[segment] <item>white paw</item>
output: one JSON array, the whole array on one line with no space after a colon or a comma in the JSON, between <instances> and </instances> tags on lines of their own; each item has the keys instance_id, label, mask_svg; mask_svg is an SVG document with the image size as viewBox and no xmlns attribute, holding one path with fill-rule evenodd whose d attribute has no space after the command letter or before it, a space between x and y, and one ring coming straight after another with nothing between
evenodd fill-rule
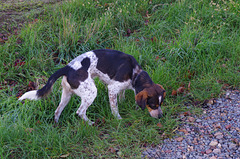
<instances>
[{"instance_id":1,"label":"white paw","mask_svg":"<svg viewBox=\"0 0 240 159\"><path fill-rule=\"evenodd\" d=\"M94 122L91 121L87 121L90 126L94 125Z\"/></svg>"},{"instance_id":2,"label":"white paw","mask_svg":"<svg viewBox=\"0 0 240 159\"><path fill-rule=\"evenodd\" d=\"M122 118L119 114L117 117L119 120L122 119Z\"/></svg>"}]
</instances>

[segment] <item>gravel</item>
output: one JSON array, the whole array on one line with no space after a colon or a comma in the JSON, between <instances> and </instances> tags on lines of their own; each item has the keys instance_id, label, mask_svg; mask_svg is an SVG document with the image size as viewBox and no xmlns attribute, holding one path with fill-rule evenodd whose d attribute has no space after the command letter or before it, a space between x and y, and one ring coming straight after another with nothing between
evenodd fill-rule
<instances>
[{"instance_id":1,"label":"gravel","mask_svg":"<svg viewBox=\"0 0 240 159\"><path fill-rule=\"evenodd\" d=\"M178 130L175 138L171 139L165 139L162 144L155 147L147 147L142 153L142 158L154 158L158 159L163 158L180 158L203 159L207 158L214 159L225 159L227 158L240 159L240 90L230 90L221 98L215 99L212 104L208 104L208 108L203 108L203 115L197 117L193 115L185 116L181 117L183 122Z\"/></svg>"}]
</instances>

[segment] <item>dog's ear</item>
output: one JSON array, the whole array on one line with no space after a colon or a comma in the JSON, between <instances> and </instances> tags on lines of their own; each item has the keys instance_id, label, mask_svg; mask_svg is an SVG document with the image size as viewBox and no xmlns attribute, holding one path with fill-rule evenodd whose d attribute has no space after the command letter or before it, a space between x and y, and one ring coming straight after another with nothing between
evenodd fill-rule
<instances>
[{"instance_id":1,"label":"dog's ear","mask_svg":"<svg viewBox=\"0 0 240 159\"><path fill-rule=\"evenodd\" d=\"M143 90L136 95L135 98L135 99L137 103L141 108L143 111L145 109L147 102L148 94L146 90L145 89Z\"/></svg>"},{"instance_id":2,"label":"dog's ear","mask_svg":"<svg viewBox=\"0 0 240 159\"><path fill-rule=\"evenodd\" d=\"M164 99L166 95L166 92L162 85L158 84L157 84L162 90L163 88L163 93L164 91L163 95Z\"/></svg>"}]
</instances>

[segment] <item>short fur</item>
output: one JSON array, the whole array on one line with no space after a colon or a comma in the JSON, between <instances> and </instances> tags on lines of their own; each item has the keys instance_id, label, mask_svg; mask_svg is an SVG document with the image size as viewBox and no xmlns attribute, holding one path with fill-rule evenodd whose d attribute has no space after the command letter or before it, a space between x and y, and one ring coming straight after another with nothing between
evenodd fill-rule
<instances>
[{"instance_id":1,"label":"short fur","mask_svg":"<svg viewBox=\"0 0 240 159\"><path fill-rule=\"evenodd\" d=\"M98 93L93 79L97 77L107 85L108 89L108 93L112 114L119 119L121 119L118 109L117 102L117 95L119 94L124 98L124 89L133 89L136 95L135 98L137 103L143 110L147 107L149 112L152 117L158 118L162 116L161 105L165 96L165 91L162 86L154 83L146 72L142 70L141 66L137 62L132 56L119 51L106 49L102 49L100 50L95 50L87 52L73 59L69 64L55 72L49 79L46 85L41 89L28 92L19 98L19 100L28 99L33 100L37 100L47 95L51 90L54 83L59 77L63 76L62 83L62 88L63 86L61 101L55 112L55 122L58 122L61 113L69 101L73 93L81 97L81 104L76 113L91 125L93 122L88 119L86 115L86 112L88 108L93 102Z\"/></svg>"}]
</instances>

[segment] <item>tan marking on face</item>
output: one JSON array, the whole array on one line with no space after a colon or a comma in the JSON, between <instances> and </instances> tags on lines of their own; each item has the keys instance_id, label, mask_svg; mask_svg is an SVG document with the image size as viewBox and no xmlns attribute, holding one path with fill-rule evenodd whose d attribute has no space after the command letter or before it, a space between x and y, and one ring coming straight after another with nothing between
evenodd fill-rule
<instances>
[{"instance_id":1,"label":"tan marking on face","mask_svg":"<svg viewBox=\"0 0 240 159\"><path fill-rule=\"evenodd\" d=\"M143 111L145 108L148 95L147 91L145 90L144 90L140 92L135 96L135 99L137 103L142 109Z\"/></svg>"},{"instance_id":2,"label":"tan marking on face","mask_svg":"<svg viewBox=\"0 0 240 159\"><path fill-rule=\"evenodd\" d=\"M151 112L153 109L150 108L148 104L147 106L146 106L149 112Z\"/></svg>"},{"instance_id":3,"label":"tan marking on face","mask_svg":"<svg viewBox=\"0 0 240 159\"><path fill-rule=\"evenodd\" d=\"M164 90L165 90L162 85L158 84L157 85L163 89Z\"/></svg>"},{"instance_id":4,"label":"tan marking on face","mask_svg":"<svg viewBox=\"0 0 240 159\"><path fill-rule=\"evenodd\" d=\"M162 85L158 84L157 84L159 87L165 91L165 90ZM165 99L166 93L166 92L164 92L163 96Z\"/></svg>"}]
</instances>

